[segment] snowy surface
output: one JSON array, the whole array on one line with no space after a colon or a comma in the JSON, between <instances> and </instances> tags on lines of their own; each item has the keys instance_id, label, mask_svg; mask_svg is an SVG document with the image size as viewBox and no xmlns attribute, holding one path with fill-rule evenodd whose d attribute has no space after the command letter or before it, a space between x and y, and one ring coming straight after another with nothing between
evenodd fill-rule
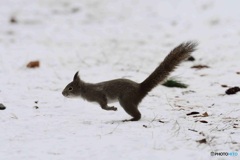
<instances>
[{"instance_id":1,"label":"snowy surface","mask_svg":"<svg viewBox=\"0 0 240 160\"><path fill-rule=\"evenodd\" d=\"M7 106L6 110L0 110L0 160L68 160L92 159L101 160L130 160L137 159L150 160L165 159L163 160L184 159L206 160L211 159L239 159L240 155L236 157L211 157L209 152L229 152L236 151L240 154L240 93L233 95L224 95L226 89L220 86L224 84L231 87L240 85L240 55L240 4L238 0L194 0L190 1L166 0L131 0L127 1L119 0L12 0L0 0L0 102ZM113 104L118 108L118 112L108 112L101 109L98 105L86 102L80 99L65 99L61 94L62 90L72 79L75 72L79 70L82 79L89 82L98 82L111 79L124 77L140 82L146 78L172 49L182 42L195 39L200 42L199 48L193 55L197 60L193 62L184 62L171 76L189 85L188 89L167 88L160 85L150 93L139 106L143 118L137 122L121 123L123 119L130 118L118 104ZM26 64L33 60L40 60L40 68L32 69L26 68ZM209 116L205 117L195 117L185 115L194 111L202 113L207 112ZM197 64L207 65L211 68L197 70L190 67ZM18 23L10 23L11 18L15 19ZM206 139L206 143L198 143L202 139ZM204 120L209 123L201 123L200 120Z\"/></svg>"}]
</instances>

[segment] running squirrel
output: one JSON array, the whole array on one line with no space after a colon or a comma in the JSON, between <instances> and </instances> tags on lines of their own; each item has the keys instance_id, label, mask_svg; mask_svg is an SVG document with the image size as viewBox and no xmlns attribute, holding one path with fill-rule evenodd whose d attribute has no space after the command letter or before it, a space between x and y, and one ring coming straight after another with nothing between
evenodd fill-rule
<instances>
[{"instance_id":1,"label":"running squirrel","mask_svg":"<svg viewBox=\"0 0 240 160\"><path fill-rule=\"evenodd\" d=\"M132 118L127 120L122 121L137 121L141 118L141 114L138 109L138 105L147 94L154 88L159 84L164 81L177 66L183 61L190 56L190 54L196 50L197 44L198 43L189 41L190 42L183 43L178 46L171 51L166 57L163 61L143 82L139 83L133 81L128 79L116 79L102 82L98 83L88 83L83 81L80 77L77 71L74 76L73 81L66 86L62 93L67 98L81 97L86 100L90 102L96 102L100 105L102 109L110 111L117 111L117 108L113 106L108 106L108 103L114 102L118 101L123 108Z\"/></svg>"}]
</instances>

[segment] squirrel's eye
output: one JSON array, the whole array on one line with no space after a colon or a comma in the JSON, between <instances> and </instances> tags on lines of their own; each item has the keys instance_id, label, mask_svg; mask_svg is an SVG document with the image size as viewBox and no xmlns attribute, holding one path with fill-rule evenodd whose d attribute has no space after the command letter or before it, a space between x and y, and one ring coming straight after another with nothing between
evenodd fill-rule
<instances>
[{"instance_id":1,"label":"squirrel's eye","mask_svg":"<svg viewBox=\"0 0 240 160\"><path fill-rule=\"evenodd\" d=\"M73 88L71 87L69 87L69 91L73 90Z\"/></svg>"}]
</instances>

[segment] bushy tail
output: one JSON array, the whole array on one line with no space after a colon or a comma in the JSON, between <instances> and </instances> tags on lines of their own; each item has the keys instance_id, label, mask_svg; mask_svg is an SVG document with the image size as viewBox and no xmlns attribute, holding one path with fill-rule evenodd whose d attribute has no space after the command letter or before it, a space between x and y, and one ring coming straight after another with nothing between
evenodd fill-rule
<instances>
[{"instance_id":1,"label":"bushy tail","mask_svg":"<svg viewBox=\"0 0 240 160\"><path fill-rule=\"evenodd\" d=\"M165 79L166 79L173 70L184 60L190 56L190 54L196 50L197 43L196 42L192 42L188 41L190 42L183 43L178 46L171 51L164 60L154 71L150 76L143 81L140 85L142 92L146 94L150 91Z\"/></svg>"}]
</instances>

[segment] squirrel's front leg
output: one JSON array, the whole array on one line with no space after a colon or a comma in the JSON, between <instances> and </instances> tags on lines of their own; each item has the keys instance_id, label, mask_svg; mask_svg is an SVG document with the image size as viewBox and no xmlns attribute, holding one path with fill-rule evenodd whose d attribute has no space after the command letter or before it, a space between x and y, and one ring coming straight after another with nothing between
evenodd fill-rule
<instances>
[{"instance_id":1,"label":"squirrel's front leg","mask_svg":"<svg viewBox=\"0 0 240 160\"><path fill-rule=\"evenodd\" d=\"M107 103L107 99L105 98L101 98L103 99L98 100L98 102L100 105L102 109L110 111L109 110L117 111L117 108L113 106L108 106Z\"/></svg>"},{"instance_id":2,"label":"squirrel's front leg","mask_svg":"<svg viewBox=\"0 0 240 160\"><path fill-rule=\"evenodd\" d=\"M113 106L103 106L105 107L101 106L102 108L102 109L106 110L110 110L117 111L117 108Z\"/></svg>"}]
</instances>

